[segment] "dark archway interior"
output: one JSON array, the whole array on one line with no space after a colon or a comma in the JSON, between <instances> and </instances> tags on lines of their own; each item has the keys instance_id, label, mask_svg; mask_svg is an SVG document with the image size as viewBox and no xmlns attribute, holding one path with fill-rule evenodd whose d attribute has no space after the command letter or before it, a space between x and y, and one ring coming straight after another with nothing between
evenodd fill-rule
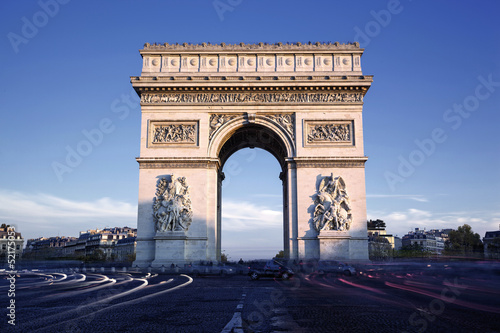
<instances>
[{"instance_id":1,"label":"dark archway interior","mask_svg":"<svg viewBox=\"0 0 500 333\"><path fill-rule=\"evenodd\" d=\"M260 148L269 152L275 157L280 165L281 169L280 179L282 180L283 188L283 248L287 259L289 255L289 245L287 241L289 239L288 226L288 217L287 186L285 186L287 182L287 167L285 159L288 155L285 144L279 136L270 129L256 124L249 124L240 128L229 134L227 139L218 153L221 165L219 170L223 170L225 164L229 157L240 149L249 148ZM218 203L217 207L218 211L218 232L217 253L218 259L220 259L221 247L221 229L220 227L222 218L221 213L222 197L221 192L222 182L224 178L224 174L219 172L218 191Z\"/></svg>"},{"instance_id":2,"label":"dark archway interior","mask_svg":"<svg viewBox=\"0 0 500 333\"><path fill-rule=\"evenodd\" d=\"M219 152L219 158L221 162L221 170L229 157L238 150L245 148L261 148L271 153L277 159L283 171L285 168L285 158L287 155L287 151L282 139L271 130L259 125L247 125L233 132L229 138L223 145Z\"/></svg>"}]
</instances>

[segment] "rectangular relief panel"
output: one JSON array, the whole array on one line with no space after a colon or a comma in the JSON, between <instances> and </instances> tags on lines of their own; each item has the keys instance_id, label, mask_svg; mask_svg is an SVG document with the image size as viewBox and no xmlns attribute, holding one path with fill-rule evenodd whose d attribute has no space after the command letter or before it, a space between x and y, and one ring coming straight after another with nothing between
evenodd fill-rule
<instances>
[{"instance_id":1,"label":"rectangular relief panel","mask_svg":"<svg viewBox=\"0 0 500 333\"><path fill-rule=\"evenodd\" d=\"M148 141L148 148L163 147L198 147L199 129L199 122L191 120L183 121L164 121L152 120L149 122Z\"/></svg>"},{"instance_id":2,"label":"rectangular relief panel","mask_svg":"<svg viewBox=\"0 0 500 333\"><path fill-rule=\"evenodd\" d=\"M303 136L304 140L304 146L307 147L336 146L342 146L351 147L355 145L354 136L354 124L353 120L304 120L304 132Z\"/></svg>"}]
</instances>

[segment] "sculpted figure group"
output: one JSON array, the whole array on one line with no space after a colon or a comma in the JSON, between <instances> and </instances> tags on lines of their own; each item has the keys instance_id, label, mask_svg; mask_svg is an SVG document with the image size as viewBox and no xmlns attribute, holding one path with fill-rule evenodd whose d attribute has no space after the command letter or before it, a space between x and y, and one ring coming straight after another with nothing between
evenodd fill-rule
<instances>
[{"instance_id":1,"label":"sculpted figure group","mask_svg":"<svg viewBox=\"0 0 500 333\"><path fill-rule=\"evenodd\" d=\"M186 177L181 177L175 178L174 174L171 174L169 181L164 177L159 180L157 187L156 196L153 202L153 215L155 222L156 232L178 231L187 230L192 220L192 216L191 201L189 197L189 187L186 182Z\"/></svg>"},{"instance_id":2,"label":"sculpted figure group","mask_svg":"<svg viewBox=\"0 0 500 333\"><path fill-rule=\"evenodd\" d=\"M323 230L336 230L340 231L349 230L352 221L352 217L348 194L347 193L345 183L340 176L334 178L333 175L323 178L320 182L314 203L315 203L315 209L313 215L313 226L315 230L319 232Z\"/></svg>"},{"instance_id":3,"label":"sculpted figure group","mask_svg":"<svg viewBox=\"0 0 500 333\"><path fill-rule=\"evenodd\" d=\"M155 128L153 143L168 143L173 142L177 143L186 142L195 142L195 138L196 130L194 125L182 125L184 124L176 125L172 125L165 126L159 126Z\"/></svg>"},{"instance_id":4,"label":"sculpted figure group","mask_svg":"<svg viewBox=\"0 0 500 333\"><path fill-rule=\"evenodd\" d=\"M341 141L350 141L350 129L349 125L345 124L327 124L323 125L317 125L310 129L310 133L308 135L308 142L323 141L328 141L332 142Z\"/></svg>"}]
</instances>

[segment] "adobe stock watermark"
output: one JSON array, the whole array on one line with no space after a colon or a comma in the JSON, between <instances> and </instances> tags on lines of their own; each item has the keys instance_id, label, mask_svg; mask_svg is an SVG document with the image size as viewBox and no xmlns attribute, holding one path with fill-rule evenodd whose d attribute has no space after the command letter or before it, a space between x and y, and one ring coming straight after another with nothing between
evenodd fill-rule
<instances>
[{"instance_id":1,"label":"adobe stock watermark","mask_svg":"<svg viewBox=\"0 0 500 333\"><path fill-rule=\"evenodd\" d=\"M8 241L7 246L7 265L9 270L8 275L7 281L9 282L8 286L7 295L9 299L7 309L7 321L9 325L16 326L16 272L16 245L14 241L16 236L15 226L11 226L7 228Z\"/></svg>"},{"instance_id":2,"label":"adobe stock watermark","mask_svg":"<svg viewBox=\"0 0 500 333\"><path fill-rule=\"evenodd\" d=\"M67 145L65 148L66 154L64 161L65 162L53 161L51 165L55 175L60 183L63 182L63 176L68 173L70 173L82 163L85 157L89 156L95 148L99 146L104 142L105 136L113 133L116 128L115 124L111 118L105 117L100 120L96 127L89 130L85 129L81 131L83 138L74 146ZM110 106L110 110L121 120L126 119L129 115L131 110L136 109L139 105L139 99L136 95L130 94L122 94L120 98L114 99Z\"/></svg>"},{"instance_id":3,"label":"adobe stock watermark","mask_svg":"<svg viewBox=\"0 0 500 333\"><path fill-rule=\"evenodd\" d=\"M409 324L414 327L418 327L417 332L422 333L426 331L430 322L431 323L435 321L437 317L444 313L447 304L451 304L455 302L457 298L461 293L461 290L467 289L467 287L458 283L458 278L455 278L454 284L446 280L445 279L444 283L447 287L443 288L439 298L434 298L429 304L427 308L422 309L418 309L418 311L411 314L408 320ZM405 330L403 333L407 333Z\"/></svg>"},{"instance_id":4,"label":"adobe stock watermark","mask_svg":"<svg viewBox=\"0 0 500 333\"><path fill-rule=\"evenodd\" d=\"M281 289L274 289L269 296L269 300L264 300L260 302L256 299L253 303L257 310L252 311L247 317L246 319L242 319L242 326L245 330L245 332L260 332L264 323L272 317L286 304L287 297ZM298 276L284 282L288 285L286 285L286 291L291 292L298 290L301 285L301 281ZM300 332L302 331L296 322L290 320L287 324L286 330L295 332Z\"/></svg>"},{"instance_id":5,"label":"adobe stock watermark","mask_svg":"<svg viewBox=\"0 0 500 333\"><path fill-rule=\"evenodd\" d=\"M372 39L376 37L381 33L382 29L387 27L391 23L393 16L400 14L404 8L401 4L399 0L389 0L387 3L386 9L382 9L378 11L372 10L371 9L370 14L373 18L373 20L368 21L363 28L356 26L354 28L355 35L353 40L359 42L360 46L364 48L370 43Z\"/></svg>"},{"instance_id":6,"label":"adobe stock watermark","mask_svg":"<svg viewBox=\"0 0 500 333\"><path fill-rule=\"evenodd\" d=\"M49 23L50 19L55 17L60 12L60 5L64 5L70 2L70 0L39 0L37 3L40 8L40 10L34 13L30 18L23 16L21 19L22 24L19 33L10 32L6 35L16 55L19 51L19 46L22 44L28 44L28 42L38 35L39 31Z\"/></svg>"},{"instance_id":7,"label":"adobe stock watermark","mask_svg":"<svg viewBox=\"0 0 500 333\"><path fill-rule=\"evenodd\" d=\"M227 11L231 12L244 1L242 0L213 0L212 4L221 22L224 21L224 15Z\"/></svg>"},{"instance_id":8,"label":"adobe stock watermark","mask_svg":"<svg viewBox=\"0 0 500 333\"><path fill-rule=\"evenodd\" d=\"M433 129L428 137L421 140L414 140L416 148L409 153L407 157L400 155L398 156L399 164L395 172L387 171L384 173L384 177L390 189L394 192L398 183L402 183L416 172L417 167L421 166L428 158L436 152L438 145L444 143L448 138L447 131L439 126ZM454 103L452 107L446 110L443 114L443 121L448 124L451 124L451 129L455 131L459 129L465 119L469 118L480 107L481 101L484 101L492 95L500 85L500 81L493 81L492 74L489 74L487 78L480 76L476 79L480 82L474 89L474 93L465 97L461 103Z\"/></svg>"}]
</instances>

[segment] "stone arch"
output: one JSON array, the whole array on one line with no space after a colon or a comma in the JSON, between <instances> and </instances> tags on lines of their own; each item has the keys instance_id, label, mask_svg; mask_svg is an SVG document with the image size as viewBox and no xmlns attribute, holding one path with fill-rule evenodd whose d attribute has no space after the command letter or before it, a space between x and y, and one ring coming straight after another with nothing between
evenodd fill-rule
<instances>
[{"instance_id":1,"label":"stone arch","mask_svg":"<svg viewBox=\"0 0 500 333\"><path fill-rule=\"evenodd\" d=\"M265 150L272 154L277 160L281 168L280 179L282 180L283 192L283 248L286 256L289 257L290 253L289 237L293 222L289 219L291 215L288 209L294 209L289 203L288 194L291 190L291 177L288 176L289 167L287 160L295 156L295 148L292 135L294 135L266 116L245 116L241 115L229 121L218 129L214 134L208 148L208 155L220 161L218 174L217 189L217 212L216 235L216 256L219 260L221 253L222 209L222 183L224 179L224 175L222 171L225 163L232 154L243 148L260 148Z\"/></svg>"},{"instance_id":2,"label":"stone arch","mask_svg":"<svg viewBox=\"0 0 500 333\"><path fill-rule=\"evenodd\" d=\"M274 122L268 117L260 115L255 116L247 115L248 116L240 115L235 118L230 120L215 132L208 146L208 155L213 158L220 158L220 152L229 140L236 134L244 132L247 128L248 132L253 131L263 135L268 135L281 143L281 150L286 154L278 154L277 150L270 147L266 147L265 142L256 142L256 147L264 149L268 151L276 157L282 166L286 157L294 157L296 154L295 144L291 133L278 124ZM233 151L233 153L241 148L252 147L250 142L246 146L244 142L241 147ZM221 166L225 161L231 154L221 160ZM259 128L263 131L258 132ZM249 120L250 117L254 119ZM260 139L264 139L262 136Z\"/></svg>"},{"instance_id":3,"label":"stone arch","mask_svg":"<svg viewBox=\"0 0 500 333\"><path fill-rule=\"evenodd\" d=\"M363 74L361 67L362 50L358 43L274 44L190 44L176 45L147 43L140 52L143 59L142 75L131 77L131 83L141 99L141 145L139 162L139 181L137 259L134 265L158 267L199 261L216 261L220 259L220 186L224 176L221 171L228 157L237 150L247 147L262 147L276 157L282 168L284 225L284 249L292 260L314 259L364 260L368 258L366 219L365 163L362 114L365 96L373 80L373 76ZM352 222L348 230L312 230L309 222L314 215L325 217L326 213L314 202L320 181L326 177L342 177L352 200ZM183 184L184 193L175 198L182 201L165 203L169 208L187 207L188 198L192 203L192 223L181 230L164 230L157 227L159 218L152 213L161 209L154 207L159 178L170 184Z\"/></svg>"}]
</instances>

